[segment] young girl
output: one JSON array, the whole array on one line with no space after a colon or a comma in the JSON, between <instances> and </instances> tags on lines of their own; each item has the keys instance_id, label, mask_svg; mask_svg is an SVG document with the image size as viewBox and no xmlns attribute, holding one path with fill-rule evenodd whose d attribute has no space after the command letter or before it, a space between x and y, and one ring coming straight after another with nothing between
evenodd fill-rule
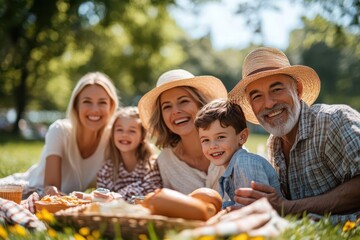
<instances>
[{"instance_id":1,"label":"young girl","mask_svg":"<svg viewBox=\"0 0 360 240\"><path fill-rule=\"evenodd\" d=\"M130 200L132 196L143 196L157 189L162 187L162 183L158 167L155 160L153 151L147 137L147 133L140 120L137 107L123 107L117 114L112 129L110 143L110 158L99 171L97 177L97 188L105 188L113 192L119 193L126 201Z\"/></svg>"}]
</instances>

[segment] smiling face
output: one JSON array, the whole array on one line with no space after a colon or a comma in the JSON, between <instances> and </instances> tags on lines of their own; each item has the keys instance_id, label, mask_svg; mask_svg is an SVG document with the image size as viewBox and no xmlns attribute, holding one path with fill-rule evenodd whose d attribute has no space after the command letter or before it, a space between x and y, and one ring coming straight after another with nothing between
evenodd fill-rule
<instances>
[{"instance_id":1,"label":"smiling face","mask_svg":"<svg viewBox=\"0 0 360 240\"><path fill-rule=\"evenodd\" d=\"M217 166L223 166L227 167L233 155L242 145L247 138L248 132L247 128L237 134L235 130L232 126L222 127L218 119L212 123L207 129L199 128L199 135L202 147L202 150L204 154L211 162Z\"/></svg>"},{"instance_id":2,"label":"smiling face","mask_svg":"<svg viewBox=\"0 0 360 240\"><path fill-rule=\"evenodd\" d=\"M249 84L246 89L246 94L253 111L259 122L267 131L275 136L281 137L287 135L296 126L300 113L301 108L300 104L301 86L297 86L292 78L286 75L274 75L259 79Z\"/></svg>"},{"instance_id":3,"label":"smiling face","mask_svg":"<svg viewBox=\"0 0 360 240\"><path fill-rule=\"evenodd\" d=\"M199 107L197 103L188 91L180 87L176 87L178 88L173 88L162 93L160 97L161 114L166 126L174 133L180 135L178 136L183 136L196 131L194 124L194 119L199 109Z\"/></svg>"},{"instance_id":4,"label":"smiling face","mask_svg":"<svg viewBox=\"0 0 360 240\"><path fill-rule=\"evenodd\" d=\"M138 146L142 140L141 124L140 119L138 119L130 117L126 117L122 116L122 117L117 118L114 124L113 128L113 132L114 142L117 149L122 153L127 153L131 152L135 153Z\"/></svg>"},{"instance_id":5,"label":"smiling face","mask_svg":"<svg viewBox=\"0 0 360 240\"><path fill-rule=\"evenodd\" d=\"M94 131L98 131L104 127L108 122L111 116L111 100L109 96L105 90L101 86L97 85L89 85L82 90L79 94L77 98L77 110L81 126L87 129Z\"/></svg>"}]
</instances>

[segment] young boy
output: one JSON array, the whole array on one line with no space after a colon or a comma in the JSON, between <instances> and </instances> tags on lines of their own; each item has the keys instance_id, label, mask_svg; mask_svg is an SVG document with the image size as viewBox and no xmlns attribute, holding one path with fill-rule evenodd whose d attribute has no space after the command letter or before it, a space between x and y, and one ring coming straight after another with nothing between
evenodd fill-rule
<instances>
[{"instance_id":1,"label":"young boy","mask_svg":"<svg viewBox=\"0 0 360 240\"><path fill-rule=\"evenodd\" d=\"M240 106L225 99L217 99L204 106L197 114L195 121L195 125L199 132L200 139L204 155L214 164L218 166L223 166L227 169L219 179L219 191L223 199L223 208L230 206L235 204L234 198L235 190L241 187L250 187L251 180L257 182L273 186L280 193L280 185L277 174L274 169L266 159L258 155L247 152L242 146L246 142L249 133L247 128L245 116Z\"/></svg>"}]
</instances>

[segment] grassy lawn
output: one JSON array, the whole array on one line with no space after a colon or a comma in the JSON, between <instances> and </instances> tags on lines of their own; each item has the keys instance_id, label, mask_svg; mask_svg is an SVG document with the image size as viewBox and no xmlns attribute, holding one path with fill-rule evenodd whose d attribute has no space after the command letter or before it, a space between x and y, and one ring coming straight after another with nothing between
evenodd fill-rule
<instances>
[{"instance_id":1,"label":"grassy lawn","mask_svg":"<svg viewBox=\"0 0 360 240\"><path fill-rule=\"evenodd\" d=\"M307 239L360 239L360 229L359 222L355 223L351 223L335 226L332 225L326 220L314 223L305 217L301 220L288 219L292 222L292 226L275 239L290 239L294 240ZM21 172L25 171L33 164L38 162L44 142L42 141L27 141L9 138L6 140L3 138L0 139L0 178L15 172ZM5 229L8 239L99 239L91 235L84 235L84 229L81 231L65 229L55 231L51 228L43 233L26 231L24 236L22 231L17 232L12 229L4 228L0 225L0 239L7 239L2 234ZM267 137L266 135L250 134L249 138L246 144L246 148L250 151L255 153L259 151L264 151ZM240 235L223 238L211 236L201 238L201 240L207 240L224 239L228 240L249 239L255 239L244 235ZM150 239L158 239L151 236ZM265 239L263 238L255 238L258 239Z\"/></svg>"}]
</instances>

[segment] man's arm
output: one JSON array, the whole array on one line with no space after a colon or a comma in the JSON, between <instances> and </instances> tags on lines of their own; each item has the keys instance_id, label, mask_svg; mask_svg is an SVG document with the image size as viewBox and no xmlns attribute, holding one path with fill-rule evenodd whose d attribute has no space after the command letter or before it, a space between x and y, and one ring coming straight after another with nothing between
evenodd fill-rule
<instances>
[{"instance_id":1,"label":"man's arm","mask_svg":"<svg viewBox=\"0 0 360 240\"><path fill-rule=\"evenodd\" d=\"M330 212L333 214L347 214L360 210L360 176L357 176L352 179L340 185L328 192L321 195L295 200L287 200L276 193L275 189L270 186L265 185L253 182L251 184L251 188L240 188L235 191L235 201L243 205L247 205L263 197L266 197L274 208L276 209L278 213L286 215L289 214L296 214L305 212L310 213L314 213L322 215L326 214Z\"/></svg>"}]
</instances>

